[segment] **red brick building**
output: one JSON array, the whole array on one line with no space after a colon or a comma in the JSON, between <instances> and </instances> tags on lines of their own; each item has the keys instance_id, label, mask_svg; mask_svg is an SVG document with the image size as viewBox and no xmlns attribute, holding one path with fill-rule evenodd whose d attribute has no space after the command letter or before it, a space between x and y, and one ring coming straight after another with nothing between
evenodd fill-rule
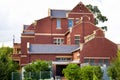
<instances>
[{"instance_id":1,"label":"red brick building","mask_svg":"<svg viewBox=\"0 0 120 80\"><path fill-rule=\"evenodd\" d=\"M89 63L93 65L96 64L109 64L111 60L115 55L116 57L117 49L117 45L111 41L106 38L105 37L104 32L101 28L96 26L94 23L95 21L94 16L91 11L87 8L86 9L85 5L80 2L71 10L61 10L49 9L48 12L49 13L47 17L41 19L36 21L30 25L24 25L24 29L22 34L21 35L21 45L20 43L18 48L15 46L19 44L16 44L15 43L14 50L13 59L20 62L18 63L22 66L23 66L37 59L43 60L52 61L53 66L55 75L62 75L61 71L67 64L72 63L80 64L83 63Z\"/></svg>"}]
</instances>

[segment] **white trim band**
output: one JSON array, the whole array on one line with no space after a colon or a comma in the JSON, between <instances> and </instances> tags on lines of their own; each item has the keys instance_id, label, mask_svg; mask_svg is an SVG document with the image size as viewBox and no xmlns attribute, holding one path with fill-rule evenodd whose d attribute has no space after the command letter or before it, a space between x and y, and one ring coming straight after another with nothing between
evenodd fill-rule
<instances>
[{"instance_id":1,"label":"white trim band","mask_svg":"<svg viewBox=\"0 0 120 80\"><path fill-rule=\"evenodd\" d=\"M49 36L53 35L54 36L64 36L66 34L56 34L44 33L35 33L35 35L40 35Z\"/></svg>"},{"instance_id":2,"label":"white trim band","mask_svg":"<svg viewBox=\"0 0 120 80\"><path fill-rule=\"evenodd\" d=\"M110 57L84 57L84 59L110 59Z\"/></svg>"}]
</instances>

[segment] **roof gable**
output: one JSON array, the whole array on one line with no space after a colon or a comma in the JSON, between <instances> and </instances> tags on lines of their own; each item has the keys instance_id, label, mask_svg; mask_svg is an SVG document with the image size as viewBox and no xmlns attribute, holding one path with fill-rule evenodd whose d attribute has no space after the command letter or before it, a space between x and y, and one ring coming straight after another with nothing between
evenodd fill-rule
<instances>
[{"instance_id":1,"label":"roof gable","mask_svg":"<svg viewBox=\"0 0 120 80\"><path fill-rule=\"evenodd\" d=\"M98 27L93 24L89 22L83 22L85 23L82 22L80 23L79 23L74 26L73 26L71 34L72 33L78 34L82 35L83 33L83 26L84 28L84 36L86 36L94 33L95 29L96 30L100 28ZM84 27L83 25L84 23Z\"/></svg>"},{"instance_id":2,"label":"roof gable","mask_svg":"<svg viewBox=\"0 0 120 80\"><path fill-rule=\"evenodd\" d=\"M116 56L117 50L117 45L109 40L105 38L95 38L89 41L90 42L85 43L83 47L82 54L84 57L111 57Z\"/></svg>"},{"instance_id":3,"label":"roof gable","mask_svg":"<svg viewBox=\"0 0 120 80\"><path fill-rule=\"evenodd\" d=\"M33 22L27 29L28 30L34 30L34 26L35 26Z\"/></svg>"},{"instance_id":4,"label":"roof gable","mask_svg":"<svg viewBox=\"0 0 120 80\"><path fill-rule=\"evenodd\" d=\"M85 13L91 13L89 9L81 2L77 4L71 11L72 12Z\"/></svg>"}]
</instances>

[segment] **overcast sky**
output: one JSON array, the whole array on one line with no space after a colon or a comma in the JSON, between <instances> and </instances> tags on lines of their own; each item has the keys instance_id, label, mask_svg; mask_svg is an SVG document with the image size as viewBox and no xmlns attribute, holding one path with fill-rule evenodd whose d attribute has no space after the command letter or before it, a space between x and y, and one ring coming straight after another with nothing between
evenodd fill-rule
<instances>
[{"instance_id":1,"label":"overcast sky","mask_svg":"<svg viewBox=\"0 0 120 80\"><path fill-rule=\"evenodd\" d=\"M90 4L98 6L99 9L101 10L102 14L108 17L108 21L103 24L98 25L100 26L104 25L108 26L108 30L109 31L105 32L107 38L116 43L120 43L120 9L119 0L0 0L0 47L3 43L6 46L12 46L13 35L15 35L15 42L20 42L20 36L22 32L23 28L23 25L26 24L30 25L35 20L41 19L42 18L48 16L48 8L53 9L63 9L70 10L76 6L80 1L84 4Z\"/></svg>"}]
</instances>

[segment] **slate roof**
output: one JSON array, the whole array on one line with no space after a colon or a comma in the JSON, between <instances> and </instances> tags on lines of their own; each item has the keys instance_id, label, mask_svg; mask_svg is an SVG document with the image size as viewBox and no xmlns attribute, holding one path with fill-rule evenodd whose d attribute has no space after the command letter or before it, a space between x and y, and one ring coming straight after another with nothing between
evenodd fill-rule
<instances>
[{"instance_id":1,"label":"slate roof","mask_svg":"<svg viewBox=\"0 0 120 80\"><path fill-rule=\"evenodd\" d=\"M23 25L23 29L26 30L29 26L30 25Z\"/></svg>"},{"instance_id":2,"label":"slate roof","mask_svg":"<svg viewBox=\"0 0 120 80\"><path fill-rule=\"evenodd\" d=\"M51 17L56 18L66 18L66 13L70 12L70 10L51 10Z\"/></svg>"},{"instance_id":3,"label":"slate roof","mask_svg":"<svg viewBox=\"0 0 120 80\"><path fill-rule=\"evenodd\" d=\"M23 35L24 34L34 34L34 25L32 24L30 25L24 25Z\"/></svg>"},{"instance_id":4,"label":"slate roof","mask_svg":"<svg viewBox=\"0 0 120 80\"><path fill-rule=\"evenodd\" d=\"M24 31L23 34L34 34L34 31Z\"/></svg>"},{"instance_id":5,"label":"slate roof","mask_svg":"<svg viewBox=\"0 0 120 80\"><path fill-rule=\"evenodd\" d=\"M34 54L38 53L36 54L44 54L45 53L50 54L48 53L53 54L51 53L55 54L59 54L58 53L62 54L66 53L67 54L71 54L72 52L73 51L79 48L79 45L61 45L47 44L31 44L30 46L29 53Z\"/></svg>"}]
</instances>

